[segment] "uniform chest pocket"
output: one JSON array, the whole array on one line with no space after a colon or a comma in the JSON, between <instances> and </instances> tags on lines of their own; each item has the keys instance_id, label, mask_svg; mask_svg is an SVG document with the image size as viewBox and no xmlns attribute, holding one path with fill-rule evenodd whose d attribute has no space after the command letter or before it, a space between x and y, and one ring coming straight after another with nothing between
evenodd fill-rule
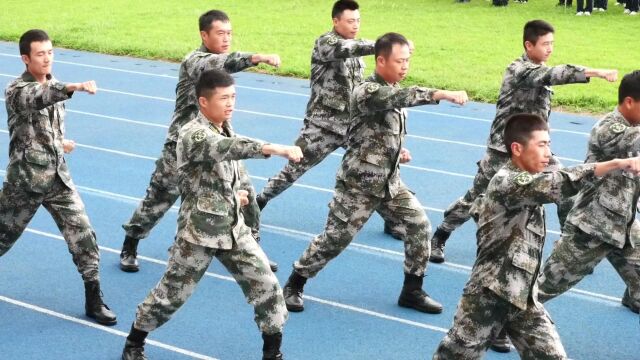
<instances>
[{"instance_id":1,"label":"uniform chest pocket","mask_svg":"<svg viewBox=\"0 0 640 360\"><path fill-rule=\"evenodd\" d=\"M216 199L212 197L199 197L197 200L197 209L201 212L213 215L222 216L226 216L228 213L228 207L224 200L220 199Z\"/></svg>"},{"instance_id":2,"label":"uniform chest pocket","mask_svg":"<svg viewBox=\"0 0 640 360\"><path fill-rule=\"evenodd\" d=\"M626 202L618 198L607 193L602 193L598 199L599 204L605 208L619 215L626 216L627 210ZM620 191L624 191L624 189L620 189Z\"/></svg>"},{"instance_id":3,"label":"uniform chest pocket","mask_svg":"<svg viewBox=\"0 0 640 360\"><path fill-rule=\"evenodd\" d=\"M46 152L42 151L34 150L26 150L25 153L25 160L30 163L33 164L41 166L47 166L49 163L49 156Z\"/></svg>"},{"instance_id":4,"label":"uniform chest pocket","mask_svg":"<svg viewBox=\"0 0 640 360\"><path fill-rule=\"evenodd\" d=\"M512 265L529 273L534 274L538 265L537 259L532 257L528 254L524 252L520 251L515 254L512 259Z\"/></svg>"}]
</instances>

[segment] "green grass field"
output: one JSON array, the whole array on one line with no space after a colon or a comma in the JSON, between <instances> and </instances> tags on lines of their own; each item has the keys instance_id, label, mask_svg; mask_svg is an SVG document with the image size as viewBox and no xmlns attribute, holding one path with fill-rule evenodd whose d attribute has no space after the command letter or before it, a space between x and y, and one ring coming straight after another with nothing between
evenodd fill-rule
<instances>
[{"instance_id":1,"label":"green grass field","mask_svg":"<svg viewBox=\"0 0 640 360\"><path fill-rule=\"evenodd\" d=\"M637 39L640 34L640 17L623 16L621 7L613 6L615 1L609 1L610 9L605 13L595 13L590 17L575 17L575 10L555 6L558 0L532 0L527 4L512 3L504 8L493 8L488 0L474 0L464 5L450 0L361 0L361 37L372 39L385 32L392 31L400 32L415 42L416 47L407 84L419 84L439 88L467 90L475 100L492 102L496 100L504 67L522 53L522 26L530 19L544 19L556 26L556 48L549 64L573 63L596 68L617 68L622 75L638 67ZM333 0L250 0L218 1L176 0L30 1L4 0L0 14L0 39L15 41L28 28L41 28L48 31L56 46L115 54L178 61L188 52L199 45L197 19L200 14L212 8L224 9L231 17L234 29L234 50L279 53L284 64L275 73L308 78L310 53L316 37L331 28L330 12ZM617 85L596 79L587 85L559 86L555 88L555 105L575 111L605 112L616 104ZM372 57L367 57L368 73L372 71Z\"/></svg>"}]
</instances>

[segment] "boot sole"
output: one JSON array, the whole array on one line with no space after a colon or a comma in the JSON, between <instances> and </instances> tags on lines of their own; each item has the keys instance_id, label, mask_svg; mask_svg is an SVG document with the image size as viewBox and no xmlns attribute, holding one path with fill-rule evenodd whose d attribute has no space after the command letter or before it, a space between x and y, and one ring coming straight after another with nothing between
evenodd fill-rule
<instances>
[{"instance_id":1,"label":"boot sole","mask_svg":"<svg viewBox=\"0 0 640 360\"><path fill-rule=\"evenodd\" d=\"M112 326L117 324L117 319L112 321L101 321L96 318L95 315L88 313L86 313L86 316L93 319L99 324L108 326Z\"/></svg>"},{"instance_id":2,"label":"boot sole","mask_svg":"<svg viewBox=\"0 0 640 360\"><path fill-rule=\"evenodd\" d=\"M491 349L492 350L499 353L507 353L511 352L511 348L509 347L505 348L503 347L499 347L491 345L490 347Z\"/></svg>"},{"instance_id":3,"label":"boot sole","mask_svg":"<svg viewBox=\"0 0 640 360\"><path fill-rule=\"evenodd\" d=\"M434 314L438 314L442 313L443 309L444 308L432 308L434 309L417 307L413 304L399 299L397 304L401 307L413 309L424 313Z\"/></svg>"},{"instance_id":4,"label":"boot sole","mask_svg":"<svg viewBox=\"0 0 640 360\"><path fill-rule=\"evenodd\" d=\"M304 306L294 306L287 304L286 303L286 307L289 312L302 312L304 310Z\"/></svg>"},{"instance_id":5,"label":"boot sole","mask_svg":"<svg viewBox=\"0 0 640 360\"><path fill-rule=\"evenodd\" d=\"M130 272L128 273L138 272L139 270L139 266L129 266L120 264L120 269L124 272Z\"/></svg>"},{"instance_id":6,"label":"boot sole","mask_svg":"<svg viewBox=\"0 0 640 360\"><path fill-rule=\"evenodd\" d=\"M442 263L446 260L444 258L434 257L429 257L429 261L433 263Z\"/></svg>"}]
</instances>

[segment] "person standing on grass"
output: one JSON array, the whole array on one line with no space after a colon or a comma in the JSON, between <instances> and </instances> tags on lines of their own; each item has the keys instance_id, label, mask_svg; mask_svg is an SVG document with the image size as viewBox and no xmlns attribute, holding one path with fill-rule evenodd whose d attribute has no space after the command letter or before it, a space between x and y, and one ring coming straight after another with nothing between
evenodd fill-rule
<instances>
[{"instance_id":1,"label":"person standing on grass","mask_svg":"<svg viewBox=\"0 0 640 360\"><path fill-rule=\"evenodd\" d=\"M323 160L336 149L346 146L350 121L350 109L349 98L354 88L363 81L365 64L361 56L373 55L374 49L374 41L356 38L360 28L360 15L358 2L351 0L339 0L334 3L332 10L333 29L317 38L311 57L311 95L308 103L303 127L295 143L304 150L304 159L298 163L290 162L276 175L270 179L257 197L257 202L261 210L271 200L286 190L305 173ZM400 235L395 232L391 224L385 223L385 233L391 234L400 240Z\"/></svg>"},{"instance_id":2,"label":"person standing on grass","mask_svg":"<svg viewBox=\"0 0 640 360\"><path fill-rule=\"evenodd\" d=\"M194 118L198 112L194 86L199 75L204 71L210 69L223 69L231 74L262 63L277 67L281 64L279 55L268 55L238 52L231 52L232 29L229 18L223 11L212 10L200 15L199 26L202 43L200 48L188 54L181 64L176 92L175 109L161 155L157 161L145 196L128 222L123 225L126 234L120 257L120 268L127 272L135 272L139 270L137 258L137 248L140 239L146 238L151 230L178 199L179 195L176 162L176 142L180 128ZM251 204L244 209L246 222L253 228L257 229L259 222L259 211L255 201L255 190L249 186L249 197ZM259 239L257 232L253 235Z\"/></svg>"},{"instance_id":3,"label":"person standing on grass","mask_svg":"<svg viewBox=\"0 0 640 360\"><path fill-rule=\"evenodd\" d=\"M65 100L70 99L75 91L95 94L97 90L95 81L76 83L61 83L52 74L54 52L50 38L44 30L33 29L24 33L18 41L21 58L26 67L25 72L6 86L5 94L9 134L9 163L0 196L0 257L8 252L21 235L41 205L51 214L66 242L75 264L84 281L85 291L85 313L102 325L116 325L116 316L102 300L99 275L99 251L94 230L91 225L83 203L72 180L64 155L73 150L75 143L65 139Z\"/></svg>"},{"instance_id":4,"label":"person standing on grass","mask_svg":"<svg viewBox=\"0 0 640 360\"><path fill-rule=\"evenodd\" d=\"M640 239L634 236L633 229L637 206L640 195L640 178L629 172L616 172L600 178L587 177L582 188L576 198L574 206L569 213L560 239L547 260L539 278L539 297L541 301L547 301L563 293L575 285L586 275L592 272L595 266L606 257L624 281L627 287L622 299L622 304L637 314L640 309ZM637 156L640 152L640 69L624 76L619 87L618 106L614 111L608 114L593 127L589 141L587 156L585 162L606 161L615 158Z\"/></svg>"},{"instance_id":5,"label":"person standing on grass","mask_svg":"<svg viewBox=\"0 0 640 360\"><path fill-rule=\"evenodd\" d=\"M517 114L510 117L506 122L503 140L510 158L491 180L484 195L477 197L470 212L478 224L477 237L478 251L470 278L465 287L455 315L453 325L439 345L433 357L434 360L479 359L489 346L492 337L501 329L509 334L522 359L529 360L550 359L568 359L553 322L538 299L536 282L542 259L542 251L545 240L545 213L543 204L557 202L560 198L576 194L581 186L581 181L589 179L606 179L620 169L637 175L640 170L640 157L615 159L619 152L607 157L607 161L586 164L551 172L547 168L552 159L547 119L535 114Z\"/></svg>"},{"instance_id":6,"label":"person standing on grass","mask_svg":"<svg viewBox=\"0 0 640 360\"><path fill-rule=\"evenodd\" d=\"M404 285L398 301L398 305L429 313L440 313L443 307L422 290L422 285L429 253L428 237L430 232L430 224L425 212L415 196L400 179L399 164L410 161L411 157L403 148L406 131L406 107L434 104L444 99L459 105L467 102L467 94L463 91L450 91L430 89L416 86L402 88L397 84L405 78L409 70L410 46L405 37L396 33L388 33L377 39L374 48L376 63L375 73L353 89L350 101L351 120L348 134L347 149L336 177L335 195L329 205L329 213L324 232L314 238L309 246L294 264L294 268L283 290L288 311L304 311L302 292L307 279L316 275L346 248L374 211L380 213L384 220L397 225L397 230L402 234L405 246Z\"/></svg>"},{"instance_id":7,"label":"person standing on grass","mask_svg":"<svg viewBox=\"0 0 640 360\"><path fill-rule=\"evenodd\" d=\"M607 11L608 5L608 0L595 0L594 6L594 10L598 11L603 12Z\"/></svg>"},{"instance_id":8,"label":"person standing on grass","mask_svg":"<svg viewBox=\"0 0 640 360\"><path fill-rule=\"evenodd\" d=\"M195 86L195 94L198 100L200 111L195 118L180 129L177 141L177 164L180 194L182 200L178 217L178 227L175 242L171 248L167 268L162 278L137 309L136 317L126 341L122 356L122 360L144 360L144 341L148 334L168 321L190 296L214 257L222 263L240 286L248 302L254 306L256 322L264 339L263 360L283 359L280 349L282 338L282 330L288 314L277 278L270 269L267 257L253 237L250 228L244 223L241 208L249 204L248 192L241 186L249 181L247 172L240 172L241 159L254 158L265 158L275 154L297 162L303 157L300 147L268 144L255 140L235 136L230 125L236 98L234 79L224 70L215 69L203 71Z\"/></svg>"},{"instance_id":9,"label":"person standing on grass","mask_svg":"<svg viewBox=\"0 0 640 360\"><path fill-rule=\"evenodd\" d=\"M585 5L585 0L577 0L577 4L576 13L577 16L590 16L593 11L593 0L586 0L586 8Z\"/></svg>"},{"instance_id":10,"label":"person standing on grass","mask_svg":"<svg viewBox=\"0 0 640 360\"><path fill-rule=\"evenodd\" d=\"M632 16L636 16L640 10L640 0L626 0L624 13Z\"/></svg>"}]
</instances>

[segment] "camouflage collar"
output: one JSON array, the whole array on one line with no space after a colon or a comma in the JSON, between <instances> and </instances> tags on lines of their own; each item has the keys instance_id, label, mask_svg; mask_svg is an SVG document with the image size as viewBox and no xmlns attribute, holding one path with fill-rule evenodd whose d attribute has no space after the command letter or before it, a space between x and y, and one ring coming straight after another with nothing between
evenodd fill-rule
<instances>
[{"instance_id":1,"label":"camouflage collar","mask_svg":"<svg viewBox=\"0 0 640 360\"><path fill-rule=\"evenodd\" d=\"M384 86L398 86L398 84L390 84L385 81L377 72L375 72L366 80L368 81L377 83Z\"/></svg>"},{"instance_id":2,"label":"camouflage collar","mask_svg":"<svg viewBox=\"0 0 640 360\"><path fill-rule=\"evenodd\" d=\"M33 75L30 72L26 71L21 75L21 79L26 82L35 82L37 81ZM47 81L52 79L52 75L51 74L47 74L46 77Z\"/></svg>"},{"instance_id":3,"label":"camouflage collar","mask_svg":"<svg viewBox=\"0 0 640 360\"><path fill-rule=\"evenodd\" d=\"M522 55L521 59L526 62L529 62L533 63L529 57L528 56L526 52Z\"/></svg>"},{"instance_id":4,"label":"camouflage collar","mask_svg":"<svg viewBox=\"0 0 640 360\"><path fill-rule=\"evenodd\" d=\"M202 112L198 112L198 113L197 117L192 121L196 121L201 125L210 127L213 131L219 134L227 136L232 136L233 132L232 133L231 127L228 121L225 121L222 125L222 131L211 122L206 117Z\"/></svg>"},{"instance_id":5,"label":"camouflage collar","mask_svg":"<svg viewBox=\"0 0 640 360\"><path fill-rule=\"evenodd\" d=\"M200 49L199 47L198 51L208 53L214 53L212 52L203 44L201 44Z\"/></svg>"},{"instance_id":6,"label":"camouflage collar","mask_svg":"<svg viewBox=\"0 0 640 360\"><path fill-rule=\"evenodd\" d=\"M514 164L512 160L509 160L505 165L504 167L510 171L519 173L525 171Z\"/></svg>"},{"instance_id":7,"label":"camouflage collar","mask_svg":"<svg viewBox=\"0 0 640 360\"><path fill-rule=\"evenodd\" d=\"M621 114L617 106L616 106L613 111L613 115L615 119L616 120L626 126L631 127L636 126L634 125L633 125Z\"/></svg>"},{"instance_id":8,"label":"camouflage collar","mask_svg":"<svg viewBox=\"0 0 640 360\"><path fill-rule=\"evenodd\" d=\"M328 33L330 34L338 37L342 39L346 39L336 31L335 28L331 28L333 29Z\"/></svg>"}]
</instances>

